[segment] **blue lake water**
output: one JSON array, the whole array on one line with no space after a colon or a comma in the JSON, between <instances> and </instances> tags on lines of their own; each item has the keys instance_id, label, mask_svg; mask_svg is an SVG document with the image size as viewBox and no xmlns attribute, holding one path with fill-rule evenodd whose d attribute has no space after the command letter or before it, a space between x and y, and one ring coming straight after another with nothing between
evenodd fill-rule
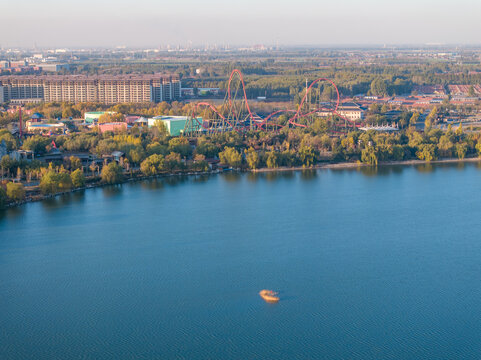
<instances>
[{"instance_id":1,"label":"blue lake water","mask_svg":"<svg viewBox=\"0 0 481 360\"><path fill-rule=\"evenodd\" d=\"M481 168L479 164L385 167L377 169L326 170L259 174L226 174L209 176L162 179L88 190L0 212L0 359L451 359L481 359ZM279 290L281 302L267 305L257 294L263 288Z\"/></svg>"}]
</instances>

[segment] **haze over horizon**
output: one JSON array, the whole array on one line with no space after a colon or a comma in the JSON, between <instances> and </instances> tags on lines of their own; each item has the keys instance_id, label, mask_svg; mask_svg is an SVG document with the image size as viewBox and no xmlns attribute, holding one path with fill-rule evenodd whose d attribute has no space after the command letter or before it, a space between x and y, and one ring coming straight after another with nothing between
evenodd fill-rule
<instances>
[{"instance_id":1,"label":"haze over horizon","mask_svg":"<svg viewBox=\"0 0 481 360\"><path fill-rule=\"evenodd\" d=\"M353 0L340 0L336 2L305 0L290 2L244 0L240 2L213 0L198 1L192 0L180 0L176 3L151 0L138 0L133 7L132 2L125 0L86 0L81 4L57 0L47 0L40 2L32 0L23 0L4 5L0 17L0 32L5 35L0 38L0 46L5 47L83 47L112 47L121 45L136 47L182 44L204 45L208 44L251 45L256 44L279 45L334 45L423 44L429 43L479 45L477 18L481 11L481 3L474 0L460 0L456 2L428 0L393 2L378 0L368 0L361 2Z\"/></svg>"}]
</instances>

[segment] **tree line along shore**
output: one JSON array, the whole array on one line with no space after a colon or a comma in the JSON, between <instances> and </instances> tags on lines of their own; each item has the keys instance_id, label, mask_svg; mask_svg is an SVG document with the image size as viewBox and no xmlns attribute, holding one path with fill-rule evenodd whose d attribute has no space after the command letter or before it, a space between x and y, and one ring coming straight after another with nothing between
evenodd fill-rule
<instances>
[{"instance_id":1,"label":"tree line along shore","mask_svg":"<svg viewBox=\"0 0 481 360\"><path fill-rule=\"evenodd\" d=\"M34 135L21 142L7 130L0 130L0 140L11 154L19 149L30 151L39 159L55 150L63 154L61 160L47 162L39 160L15 160L7 154L0 159L0 206L5 207L10 204L25 201L28 190L34 189L45 197L94 184L116 184L131 178L169 174L216 171L219 167L246 170L310 167L328 163L360 163L375 167L381 162L419 160L430 162L440 159L475 157L481 155L481 133L464 131L462 125L444 130L432 128L428 122L423 132L411 126L394 133L353 130L343 135L333 137L327 120L319 119L309 128L285 128L276 132L253 131L241 132L232 131L191 139L184 137L170 137L161 125L150 128L133 127L130 131L101 133L96 130L52 137ZM89 163L82 160L74 154L87 154L96 160ZM122 155L112 160L113 151Z\"/></svg>"}]
</instances>

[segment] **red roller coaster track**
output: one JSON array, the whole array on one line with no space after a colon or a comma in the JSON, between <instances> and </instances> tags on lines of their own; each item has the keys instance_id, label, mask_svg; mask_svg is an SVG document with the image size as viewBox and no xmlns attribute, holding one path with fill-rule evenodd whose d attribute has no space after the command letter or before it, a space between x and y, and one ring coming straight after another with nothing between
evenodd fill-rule
<instances>
[{"instance_id":1,"label":"red roller coaster track","mask_svg":"<svg viewBox=\"0 0 481 360\"><path fill-rule=\"evenodd\" d=\"M209 109L215 113L221 121L228 125L228 128L238 131L246 130L248 128L244 125L239 125L239 119L234 104L236 100L232 98L231 90L231 84L236 74L240 83L242 99L240 101L244 104L246 112L246 119L258 129L266 129L269 125L277 127L282 127L281 125L273 123L270 120L275 116L282 113L293 113L294 115L290 118L285 126L304 127L310 126L299 122L300 119L305 118L320 111L328 112L333 114L344 120L352 126L360 126L354 122L338 113L338 109L340 104L340 93L335 83L329 79L325 78L319 78L313 81L307 89L297 109L298 110L288 109L283 109L274 111L262 119L251 111L247 97L244 80L240 70L234 69L231 73L228 81L227 98L225 102L228 112L233 116L225 116L213 105L207 102L199 102L193 107L191 121L195 120L197 128L201 128L205 130L209 129L214 132L217 131L225 131L225 127L215 128L208 128L211 126L208 121L200 120L197 115L200 108ZM306 103L313 86L320 82L327 82L331 84L335 90L337 96L334 109L327 108L320 106L304 113L300 112ZM189 131L186 125L186 131ZM192 124L188 125L192 128Z\"/></svg>"}]
</instances>

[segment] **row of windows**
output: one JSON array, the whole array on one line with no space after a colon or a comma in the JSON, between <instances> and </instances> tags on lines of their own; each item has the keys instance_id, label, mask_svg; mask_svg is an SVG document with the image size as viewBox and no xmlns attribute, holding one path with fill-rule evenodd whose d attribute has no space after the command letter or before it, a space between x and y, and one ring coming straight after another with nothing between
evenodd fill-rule
<instances>
[{"instance_id":1,"label":"row of windows","mask_svg":"<svg viewBox=\"0 0 481 360\"><path fill-rule=\"evenodd\" d=\"M121 102L143 102L154 101L173 100L180 97L180 82L176 83L156 86L145 86L145 83L140 83L138 87L131 83L119 86L108 84L103 84L95 87L92 83L48 83L44 86L38 85L12 86L4 86L6 99L21 99L36 98L43 99L48 102L51 101L96 101L112 103Z\"/></svg>"}]
</instances>

